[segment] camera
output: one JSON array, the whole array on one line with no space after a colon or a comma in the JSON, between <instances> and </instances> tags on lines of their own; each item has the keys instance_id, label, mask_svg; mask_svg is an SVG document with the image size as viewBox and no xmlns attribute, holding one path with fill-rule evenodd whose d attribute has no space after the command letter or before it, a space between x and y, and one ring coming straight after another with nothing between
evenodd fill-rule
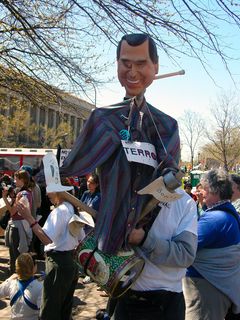
<instances>
[{"instance_id":1,"label":"camera","mask_svg":"<svg viewBox=\"0 0 240 320\"><path fill-rule=\"evenodd\" d=\"M6 183L4 182L1 183L2 189L6 189L5 190L7 189L8 191L11 186L12 185L6 185Z\"/></svg>"},{"instance_id":2,"label":"camera","mask_svg":"<svg viewBox=\"0 0 240 320\"><path fill-rule=\"evenodd\" d=\"M11 185L8 185L4 182L2 182L1 185L1 190L7 190L8 191L7 195L9 195L9 193L15 188Z\"/></svg>"}]
</instances>

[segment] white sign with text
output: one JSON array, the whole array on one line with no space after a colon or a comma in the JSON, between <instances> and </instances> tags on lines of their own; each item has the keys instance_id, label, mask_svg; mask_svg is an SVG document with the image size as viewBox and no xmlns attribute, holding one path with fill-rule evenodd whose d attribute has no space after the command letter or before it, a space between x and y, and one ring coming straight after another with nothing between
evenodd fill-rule
<instances>
[{"instance_id":1,"label":"white sign with text","mask_svg":"<svg viewBox=\"0 0 240 320\"><path fill-rule=\"evenodd\" d=\"M71 150L72 149L61 149L60 153L60 157L59 166L60 167L62 166L64 161L67 157Z\"/></svg>"},{"instance_id":2,"label":"white sign with text","mask_svg":"<svg viewBox=\"0 0 240 320\"><path fill-rule=\"evenodd\" d=\"M155 148L152 144L144 142L140 142L134 141L136 142L130 142L123 140L121 140L127 159L130 162L135 162L145 164L153 167L156 168L158 164L157 161L156 149Z\"/></svg>"}]
</instances>

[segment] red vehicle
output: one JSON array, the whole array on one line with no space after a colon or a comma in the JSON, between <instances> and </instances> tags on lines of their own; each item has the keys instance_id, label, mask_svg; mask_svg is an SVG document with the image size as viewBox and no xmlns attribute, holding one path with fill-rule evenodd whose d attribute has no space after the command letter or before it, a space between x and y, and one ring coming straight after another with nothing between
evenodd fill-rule
<instances>
[{"instance_id":1,"label":"red vehicle","mask_svg":"<svg viewBox=\"0 0 240 320\"><path fill-rule=\"evenodd\" d=\"M41 161L44 155L49 152L53 152L56 156L57 152L57 149L44 149L28 148L30 149L24 148L0 148L0 174L7 174L11 176L16 171L23 165L28 165L32 167L33 169L39 167L41 163Z\"/></svg>"}]
</instances>

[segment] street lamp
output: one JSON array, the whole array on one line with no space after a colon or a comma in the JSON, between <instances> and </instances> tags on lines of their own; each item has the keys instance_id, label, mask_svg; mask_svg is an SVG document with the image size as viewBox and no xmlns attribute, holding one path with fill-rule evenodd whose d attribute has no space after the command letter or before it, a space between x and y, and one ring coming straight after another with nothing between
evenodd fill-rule
<instances>
[{"instance_id":1,"label":"street lamp","mask_svg":"<svg viewBox=\"0 0 240 320\"><path fill-rule=\"evenodd\" d=\"M87 83L88 83L92 84L94 91L94 106L96 109L97 97L97 92L96 87L93 81L89 78L84 81Z\"/></svg>"}]
</instances>

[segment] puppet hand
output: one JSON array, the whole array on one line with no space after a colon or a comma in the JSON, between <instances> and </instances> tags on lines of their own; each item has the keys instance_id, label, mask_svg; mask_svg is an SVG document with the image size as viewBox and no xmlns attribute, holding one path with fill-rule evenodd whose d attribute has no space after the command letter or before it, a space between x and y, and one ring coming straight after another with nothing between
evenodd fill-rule
<instances>
[{"instance_id":1,"label":"puppet hand","mask_svg":"<svg viewBox=\"0 0 240 320\"><path fill-rule=\"evenodd\" d=\"M133 229L129 235L128 239L128 243L132 245L139 245L142 241L143 240L145 235L145 230L144 232L143 228L138 228L140 229Z\"/></svg>"}]
</instances>

